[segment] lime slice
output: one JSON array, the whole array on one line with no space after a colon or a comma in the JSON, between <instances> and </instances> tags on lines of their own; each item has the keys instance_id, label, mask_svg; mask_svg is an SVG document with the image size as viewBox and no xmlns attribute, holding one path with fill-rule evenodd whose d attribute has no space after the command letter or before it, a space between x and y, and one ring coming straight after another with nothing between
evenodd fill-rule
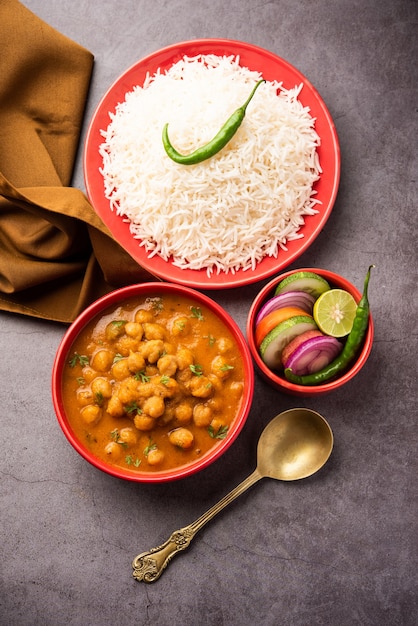
<instances>
[{"instance_id":1,"label":"lime slice","mask_svg":"<svg viewBox=\"0 0 418 626\"><path fill-rule=\"evenodd\" d=\"M320 330L327 335L335 337L342 337L348 335L352 328L357 308L357 304L353 296L345 290L339 289L331 289L320 296L316 301L314 305L313 314L315 320Z\"/></svg>"},{"instance_id":2,"label":"lime slice","mask_svg":"<svg viewBox=\"0 0 418 626\"><path fill-rule=\"evenodd\" d=\"M281 281L276 288L275 295L290 291L302 291L310 294L317 298L323 293L331 289L328 282L319 275L312 272L299 271L292 274Z\"/></svg>"}]
</instances>

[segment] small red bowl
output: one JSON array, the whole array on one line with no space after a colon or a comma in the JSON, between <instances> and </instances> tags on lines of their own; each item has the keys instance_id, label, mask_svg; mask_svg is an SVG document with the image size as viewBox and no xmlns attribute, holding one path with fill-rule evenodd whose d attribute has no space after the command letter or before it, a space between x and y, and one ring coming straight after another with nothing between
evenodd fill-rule
<instances>
[{"instance_id":1,"label":"small red bowl","mask_svg":"<svg viewBox=\"0 0 418 626\"><path fill-rule=\"evenodd\" d=\"M247 339L252 356L261 375L272 387L291 395L309 397L325 394L341 387L357 375L366 362L371 351L374 334L374 325L372 315L370 314L367 332L360 352L351 367L340 376L323 384L312 386L304 386L289 382L283 375L268 368L261 358L255 343L255 321L261 307L274 293L277 286L284 278L300 271L313 272L323 277L334 288L344 289L353 295L357 303L361 300L361 292L347 280L341 276L330 271L316 268L303 268L282 273L269 282L259 293L252 303L247 320Z\"/></svg>"},{"instance_id":2,"label":"small red bowl","mask_svg":"<svg viewBox=\"0 0 418 626\"><path fill-rule=\"evenodd\" d=\"M205 295L190 288L169 283L157 282L133 285L116 290L97 300L82 312L67 330L57 350L52 371L52 400L58 421L68 441L81 456L97 468L113 476L134 482L155 483L167 482L183 478L204 469L221 457L237 438L245 423L251 406L254 390L254 368L250 352L244 336L236 323L220 305ZM150 472L127 469L107 463L97 458L75 434L67 416L62 393L62 379L64 366L68 361L70 351L75 340L85 326L105 312L109 307L113 307L135 298L139 300L148 297L164 296L169 294L184 297L211 310L227 327L236 341L243 365L244 373L244 388L239 411L229 428L227 437L221 440L204 455L185 465L168 470Z\"/></svg>"}]
</instances>

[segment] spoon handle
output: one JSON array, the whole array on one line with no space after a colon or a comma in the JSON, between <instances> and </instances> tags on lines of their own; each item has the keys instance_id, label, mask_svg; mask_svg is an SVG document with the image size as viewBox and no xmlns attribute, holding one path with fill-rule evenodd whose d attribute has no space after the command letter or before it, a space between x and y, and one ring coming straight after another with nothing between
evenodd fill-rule
<instances>
[{"instance_id":1,"label":"spoon handle","mask_svg":"<svg viewBox=\"0 0 418 626\"><path fill-rule=\"evenodd\" d=\"M132 564L133 570L133 577L138 581L143 581L147 583L151 583L157 580L177 553L188 548L192 540L199 530L229 504L259 480L264 477L256 470L200 517L190 524L172 533L168 540L161 545L148 551L141 553L134 559Z\"/></svg>"}]
</instances>

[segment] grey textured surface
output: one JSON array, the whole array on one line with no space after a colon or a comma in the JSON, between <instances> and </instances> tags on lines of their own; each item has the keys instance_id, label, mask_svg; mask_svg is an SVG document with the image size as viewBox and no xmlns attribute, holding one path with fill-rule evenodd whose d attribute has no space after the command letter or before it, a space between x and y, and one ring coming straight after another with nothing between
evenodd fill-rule
<instances>
[{"instance_id":1,"label":"grey textured surface","mask_svg":"<svg viewBox=\"0 0 418 626\"><path fill-rule=\"evenodd\" d=\"M103 93L119 74L143 56L176 41L207 37L237 39L265 47L295 65L318 89L333 116L341 142L342 170L340 189L334 211L319 238L292 267L317 266L339 272L360 288L367 265L376 263L370 293L376 327L374 348L368 363L357 378L332 396L302 401L274 392L257 377L254 404L246 427L232 449L214 465L196 477L163 486L134 485L109 477L89 465L68 445L56 421L50 398L50 371L64 326L0 313L1 442L0 469L0 622L6 626L107 626L113 624L177 626L253 625L412 626L418 620L416 349L416 285L417 3L410 0L299 0L274 0L269 2L164 0L72 0L26 0L24 4L47 22L94 52L96 65L86 116L86 125ZM291 485L265 479L203 529L187 552L178 556L156 584L137 583L131 576L132 557L163 542L173 530L190 523L245 477L255 466L256 441L265 424L277 413L298 404L320 411L331 422L336 446L328 464L317 476ZM260 284L226 293L212 292L244 329L248 308ZM73 185L84 188L80 157Z\"/></svg>"}]
</instances>

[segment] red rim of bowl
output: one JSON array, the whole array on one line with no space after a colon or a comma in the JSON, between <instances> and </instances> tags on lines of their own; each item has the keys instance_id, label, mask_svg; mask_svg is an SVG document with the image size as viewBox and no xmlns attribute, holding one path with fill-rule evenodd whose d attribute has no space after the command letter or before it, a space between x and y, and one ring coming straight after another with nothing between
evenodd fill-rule
<instances>
[{"instance_id":1,"label":"red rim of bowl","mask_svg":"<svg viewBox=\"0 0 418 626\"><path fill-rule=\"evenodd\" d=\"M326 105L318 91L300 71L284 59L266 49L242 41L217 38L210 38L179 42L150 53L124 71L111 85L98 104L88 127L83 154L84 177L88 196L96 212L109 228L113 235L137 262L155 276L170 282L175 282L193 288L210 290L239 287L265 279L282 270L299 257L314 241L322 230L331 213L337 196L340 178L341 159L339 142L335 125ZM287 251L280 250L277 257L265 257L257 265L254 271L250 270L207 275L205 270L180 269L156 255L149 259L145 250L130 233L128 223L109 209L109 204L104 195L103 180L100 170L102 163L98 148L103 140L100 130L106 128L110 122L109 111L114 111L118 103L124 100L125 94L136 84L142 84L148 71L152 74L160 67L165 70L183 57L211 53L221 55L238 55L242 64L253 70L261 71L266 80L282 80L286 89L302 82L304 86L299 97L304 106L309 106L312 116L316 118L316 126L322 142L318 149L323 171L321 178L315 185L318 200L323 204L317 205L318 214L305 216L305 222L300 231L304 237L286 242Z\"/></svg>"},{"instance_id":2,"label":"red rim of bowl","mask_svg":"<svg viewBox=\"0 0 418 626\"><path fill-rule=\"evenodd\" d=\"M314 272L326 279L331 285L349 291L354 297L358 304L362 295L360 291L346 279L331 271L315 268L300 268L283 273L273 279L261 290L252 303L247 320L246 330L247 338L251 353L258 369L267 381L292 395L304 396L308 397L330 392L342 386L356 376L366 362L371 351L374 334L374 325L372 315L369 315L369 325L362 349L353 365L340 377L323 384L314 386L304 386L291 383L268 368L261 359L254 340L255 319L262 304L273 295L274 289L280 281L296 272Z\"/></svg>"},{"instance_id":3,"label":"red rim of bowl","mask_svg":"<svg viewBox=\"0 0 418 626\"><path fill-rule=\"evenodd\" d=\"M220 305L206 295L184 286L161 282L132 285L110 292L87 307L75 320L66 331L57 350L53 364L51 385L53 406L59 423L67 439L76 451L93 466L112 476L135 482L160 483L184 478L206 468L219 458L234 442L243 428L250 410L254 391L254 370L251 355L243 334L234 320ZM74 341L87 322L118 302L147 294L161 294L165 292L174 293L191 298L212 310L227 326L237 342L242 357L246 382L239 415L233 422L230 428L228 437L221 441L195 462L169 470L157 472L135 472L107 464L96 457L87 450L75 435L67 419L62 398L61 383L64 364Z\"/></svg>"}]
</instances>

